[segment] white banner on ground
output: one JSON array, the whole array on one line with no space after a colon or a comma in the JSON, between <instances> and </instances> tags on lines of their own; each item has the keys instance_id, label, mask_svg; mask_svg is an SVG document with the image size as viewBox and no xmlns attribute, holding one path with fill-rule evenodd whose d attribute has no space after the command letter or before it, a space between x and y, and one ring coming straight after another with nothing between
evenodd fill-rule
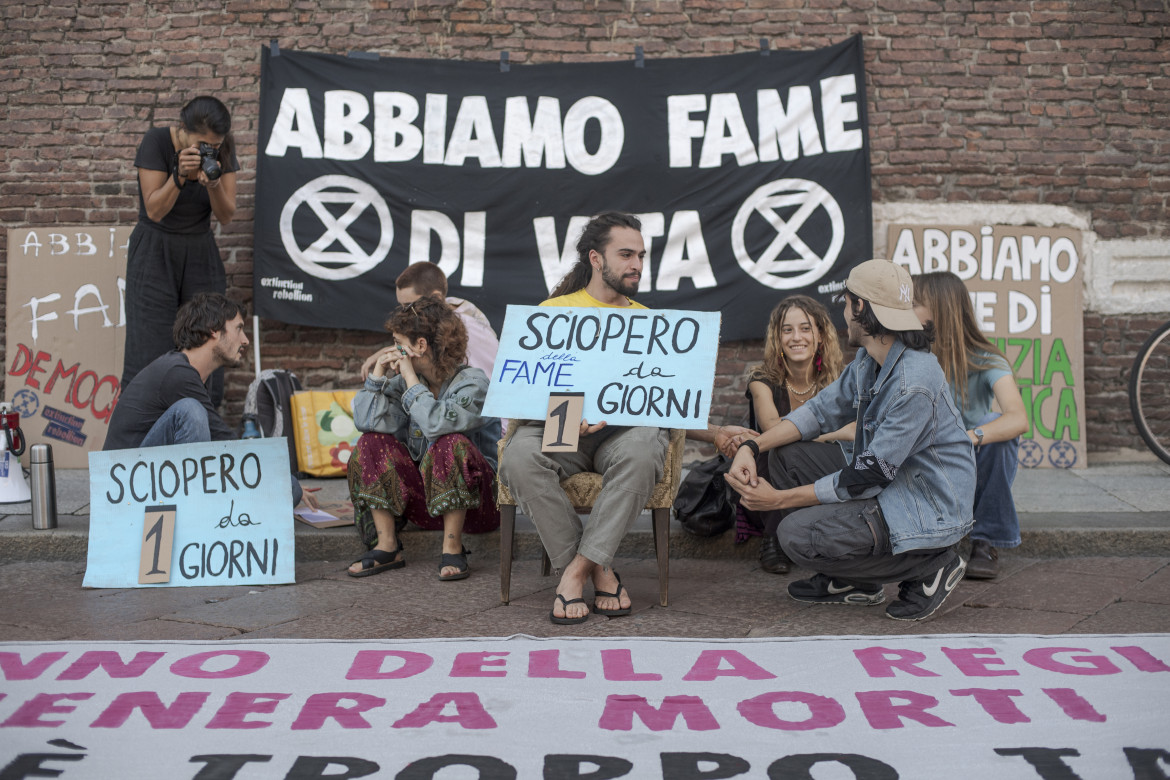
<instances>
[{"instance_id":1,"label":"white banner on ground","mask_svg":"<svg viewBox=\"0 0 1170 780\"><path fill-rule=\"evenodd\" d=\"M357 641L0 643L0 777L121 778L382 778L444 780L471 778L998 778L1166 778L1170 755L1166 702L1170 693L1170 634L1067 636L923 636L742 640L597 639L497 639Z\"/></svg>"}]
</instances>

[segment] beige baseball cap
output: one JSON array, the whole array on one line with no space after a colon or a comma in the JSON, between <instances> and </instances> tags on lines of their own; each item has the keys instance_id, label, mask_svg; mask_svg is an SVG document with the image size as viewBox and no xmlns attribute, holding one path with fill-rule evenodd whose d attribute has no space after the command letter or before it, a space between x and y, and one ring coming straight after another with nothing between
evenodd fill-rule
<instances>
[{"instance_id":1,"label":"beige baseball cap","mask_svg":"<svg viewBox=\"0 0 1170 780\"><path fill-rule=\"evenodd\" d=\"M872 259L858 265L852 269L846 282L846 288L855 296L865 300L870 304L879 323L891 331L901 331L922 330L922 326L913 310L913 285L910 274L904 267L884 259Z\"/></svg>"}]
</instances>

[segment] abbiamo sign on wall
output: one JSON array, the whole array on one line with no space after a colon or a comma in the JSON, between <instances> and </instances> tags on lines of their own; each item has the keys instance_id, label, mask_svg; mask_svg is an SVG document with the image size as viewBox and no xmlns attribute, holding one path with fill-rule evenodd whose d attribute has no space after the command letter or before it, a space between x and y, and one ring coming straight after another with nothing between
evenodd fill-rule
<instances>
[{"instance_id":1,"label":"abbiamo sign on wall","mask_svg":"<svg viewBox=\"0 0 1170 780\"><path fill-rule=\"evenodd\" d=\"M737 312L722 325L726 339L761 338L772 306L784 295L800 292L824 298L839 290L851 266L872 256L869 156L861 38L818 50L685 59L515 66L503 73L498 63L356 58L319 54L263 50L256 216L254 294L259 315L298 324L380 330L394 299L394 280L411 261L436 261L449 277L452 294L472 299L499 329L507 304L532 305L542 301L577 259L574 244L589 216L612 208L640 215L648 253L637 299L653 308Z\"/></svg>"}]
</instances>

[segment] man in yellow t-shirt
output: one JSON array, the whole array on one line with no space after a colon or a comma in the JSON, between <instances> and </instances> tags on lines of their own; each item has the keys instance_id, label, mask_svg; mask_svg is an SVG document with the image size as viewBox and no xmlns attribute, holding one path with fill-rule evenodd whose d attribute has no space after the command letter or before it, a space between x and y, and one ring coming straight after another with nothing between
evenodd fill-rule
<instances>
[{"instance_id":1,"label":"man in yellow t-shirt","mask_svg":"<svg viewBox=\"0 0 1170 780\"><path fill-rule=\"evenodd\" d=\"M583 596L588 581L594 584L593 612L612 617L631 613L631 598L611 565L619 544L643 509L657 482L662 478L669 439L669 430L651 427L607 426L603 420L592 424L582 420L577 453L542 453L543 423L530 421L512 421L518 426L500 460L499 477L535 525L553 566L562 572L550 618L554 624L574 624L586 621L590 609ZM622 307L647 308L632 300L639 287L646 253L640 222L634 215L606 211L590 220L577 243L578 260L541 306L618 308ZM604 487L595 502L588 523L583 525L559 482L583 470L604 474ZM738 426L710 427L706 430L688 432L691 438L711 442L733 454L741 439L752 433Z\"/></svg>"},{"instance_id":2,"label":"man in yellow t-shirt","mask_svg":"<svg viewBox=\"0 0 1170 780\"><path fill-rule=\"evenodd\" d=\"M631 600L611 564L620 542L643 509L648 498L663 473L669 432L659 428L606 426L606 422L581 422L579 451L572 453L542 453L543 423L515 421L521 423L503 453L499 475L525 513L533 520L553 566L562 572L550 618L555 624L577 624L586 621L590 610L583 597L586 584L592 580L595 592L593 611L610 617L630 613ZM590 220L577 244L578 260L542 306L647 308L631 300L637 291L646 253L639 220L632 215L607 211ZM559 482L582 470L605 474L605 485L594 504L588 523L583 525Z\"/></svg>"}]
</instances>

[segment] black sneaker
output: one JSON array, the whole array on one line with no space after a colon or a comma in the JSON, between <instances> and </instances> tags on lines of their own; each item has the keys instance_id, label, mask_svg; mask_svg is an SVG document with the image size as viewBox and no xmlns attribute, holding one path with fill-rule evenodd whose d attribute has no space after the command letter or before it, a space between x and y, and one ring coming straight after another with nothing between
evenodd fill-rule
<instances>
[{"instance_id":1,"label":"black sneaker","mask_svg":"<svg viewBox=\"0 0 1170 780\"><path fill-rule=\"evenodd\" d=\"M963 578L966 570L966 563L958 553L952 551L951 556L943 566L927 578L919 580L909 580L901 583L898 600L888 606L886 610L887 616L895 620L916 621L923 620L935 613Z\"/></svg>"},{"instance_id":2,"label":"black sneaker","mask_svg":"<svg viewBox=\"0 0 1170 780\"><path fill-rule=\"evenodd\" d=\"M874 586L851 584L839 580L835 580L827 575L818 573L809 579L794 581L788 585L788 592L791 598L797 601L811 603L842 604L864 606L878 605L884 602L885 596L882 586L878 585Z\"/></svg>"}]
</instances>

